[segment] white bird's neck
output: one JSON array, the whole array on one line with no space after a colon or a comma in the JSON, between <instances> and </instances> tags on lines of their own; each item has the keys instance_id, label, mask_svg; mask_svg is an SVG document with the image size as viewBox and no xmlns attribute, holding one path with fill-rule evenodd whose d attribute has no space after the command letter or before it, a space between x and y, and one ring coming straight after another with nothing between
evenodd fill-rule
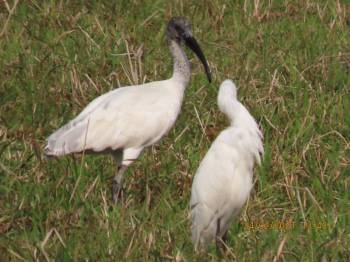
<instances>
[{"instance_id":1,"label":"white bird's neck","mask_svg":"<svg viewBox=\"0 0 350 262\"><path fill-rule=\"evenodd\" d=\"M244 131L249 137L250 142L246 148L250 154L254 155L256 162L260 165L260 154L263 154L264 150L263 149L263 144L262 142L263 136L255 120L248 111L241 103L236 100L232 103L227 105L223 111L229 119L231 123L231 127L234 127Z\"/></svg>"},{"instance_id":2,"label":"white bird's neck","mask_svg":"<svg viewBox=\"0 0 350 262\"><path fill-rule=\"evenodd\" d=\"M183 87L186 87L190 79L190 63L184 51L180 45L180 44L173 40L170 40L169 46L171 54L172 54L174 66L173 67L173 74L172 78L175 79L183 84Z\"/></svg>"},{"instance_id":3,"label":"white bird's neck","mask_svg":"<svg viewBox=\"0 0 350 262\"><path fill-rule=\"evenodd\" d=\"M233 83L234 82L228 83L224 82L220 88L218 98L218 105L221 111L227 116L231 123L231 126L239 126L248 129L256 128L256 123L254 119L250 114L248 110L237 100L237 93L236 88Z\"/></svg>"},{"instance_id":4,"label":"white bird's neck","mask_svg":"<svg viewBox=\"0 0 350 262\"><path fill-rule=\"evenodd\" d=\"M219 90L219 95L218 102L220 110L225 114L230 121L231 126L237 126L246 130L253 131L254 134L259 129L255 120L251 115L247 109L237 100L236 95L231 88L228 88Z\"/></svg>"},{"instance_id":5,"label":"white bird's neck","mask_svg":"<svg viewBox=\"0 0 350 262\"><path fill-rule=\"evenodd\" d=\"M246 108L238 101L236 100L226 104L224 112L230 121L231 122L231 126L239 126L244 128L248 130L256 129L257 125L254 119L250 114Z\"/></svg>"},{"instance_id":6,"label":"white bird's neck","mask_svg":"<svg viewBox=\"0 0 350 262\"><path fill-rule=\"evenodd\" d=\"M260 130L258 125L253 117L249 112L237 99L237 90L234 84L231 80L225 80L220 87L218 98L218 104L220 111L224 113L227 116L231 123L231 127L237 132L243 135L238 136L241 147L243 144L242 152L246 152L250 155L253 155L256 161L256 162L260 164L260 154L263 154L263 135ZM254 162L251 163L251 169L253 166ZM234 140L238 138L233 136ZM231 135L229 136L232 139Z\"/></svg>"}]
</instances>

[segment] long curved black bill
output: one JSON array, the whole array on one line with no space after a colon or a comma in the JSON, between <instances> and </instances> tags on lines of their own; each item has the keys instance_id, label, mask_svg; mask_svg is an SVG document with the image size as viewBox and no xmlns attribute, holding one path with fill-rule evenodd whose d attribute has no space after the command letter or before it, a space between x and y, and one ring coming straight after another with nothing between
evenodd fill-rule
<instances>
[{"instance_id":1,"label":"long curved black bill","mask_svg":"<svg viewBox=\"0 0 350 262\"><path fill-rule=\"evenodd\" d=\"M194 37L190 36L185 36L187 37L184 37L185 44L194 52L202 63L204 67L209 83L212 79L210 70L206 59L199 45Z\"/></svg>"}]
</instances>

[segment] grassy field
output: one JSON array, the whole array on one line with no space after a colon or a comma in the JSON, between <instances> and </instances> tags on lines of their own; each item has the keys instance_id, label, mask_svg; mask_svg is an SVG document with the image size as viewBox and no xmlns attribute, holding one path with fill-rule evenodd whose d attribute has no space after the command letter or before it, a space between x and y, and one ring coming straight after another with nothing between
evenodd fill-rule
<instances>
[{"instance_id":1,"label":"grassy field","mask_svg":"<svg viewBox=\"0 0 350 262\"><path fill-rule=\"evenodd\" d=\"M254 189L246 206L229 233L229 251L220 259L246 261L350 261L350 59L350 4L346 1L282 1L181 1L102 1L4 1L0 3L0 260L103 260L197 261L218 259L214 247L205 254L195 254L190 239L188 212L191 182L200 161L218 132L228 125L224 117L218 110L215 99L220 81L232 77L238 86L239 97L257 119L264 131L266 152L262 166L256 169ZM208 59L215 80L209 86L199 61L188 51L192 64L192 77L186 93L182 112L174 128L160 144L149 149L127 170L123 204L113 207L110 194L111 180L115 167L112 158L100 156L68 157L48 161L43 158L43 147L47 136L78 113L95 97L119 86L164 79L171 76L172 65L164 36L165 27L170 16L184 15L192 21L194 34Z\"/></svg>"}]
</instances>

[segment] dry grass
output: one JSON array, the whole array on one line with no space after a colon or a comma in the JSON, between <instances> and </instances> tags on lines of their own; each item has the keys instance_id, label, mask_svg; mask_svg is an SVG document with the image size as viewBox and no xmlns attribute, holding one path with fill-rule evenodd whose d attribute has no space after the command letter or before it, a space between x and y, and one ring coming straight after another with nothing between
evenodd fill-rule
<instances>
[{"instance_id":1,"label":"dry grass","mask_svg":"<svg viewBox=\"0 0 350 262\"><path fill-rule=\"evenodd\" d=\"M243 1L233 4L229 1L205 1L200 4L180 0L173 3L148 1L141 3L133 1L115 3L87 1L83 4L59 1L3 1L0 6L0 260L153 260L199 260L204 254L194 254L189 235L187 212L192 176L213 139L228 123L217 110L216 99L218 85L224 78L233 78L238 86L239 97L258 120L264 132L266 153L262 167L257 169L254 190L239 220L233 225L229 235L230 250L222 259L250 261L330 260L345 261L350 259L349 219L350 151L349 83L350 52L349 43L350 5L345 1ZM93 98L115 87L163 79L170 76L172 67L164 38L165 24L172 15L185 15L193 22L194 32L208 59L214 75L214 83L208 86L201 66L191 54L193 76L186 93L182 114L167 138L144 153L128 172L123 204L116 207L109 201L110 178L114 171L113 160L106 157L86 156L82 158L67 157L48 162L41 155L46 136L77 114ZM218 259L214 249L205 254L209 261Z\"/></svg>"}]
</instances>

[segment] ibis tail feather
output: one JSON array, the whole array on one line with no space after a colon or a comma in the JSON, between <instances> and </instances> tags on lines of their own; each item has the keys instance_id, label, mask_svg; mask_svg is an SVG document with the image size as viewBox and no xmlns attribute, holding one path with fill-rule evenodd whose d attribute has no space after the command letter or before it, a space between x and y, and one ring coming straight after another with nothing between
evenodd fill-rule
<instances>
[{"instance_id":1,"label":"ibis tail feather","mask_svg":"<svg viewBox=\"0 0 350 262\"><path fill-rule=\"evenodd\" d=\"M59 156L66 155L72 153L81 152L85 149L84 146L84 135L87 129L87 122L74 123L72 120L71 122L65 125L49 136L47 140L47 144L45 148L45 154L48 156Z\"/></svg>"}]
</instances>

